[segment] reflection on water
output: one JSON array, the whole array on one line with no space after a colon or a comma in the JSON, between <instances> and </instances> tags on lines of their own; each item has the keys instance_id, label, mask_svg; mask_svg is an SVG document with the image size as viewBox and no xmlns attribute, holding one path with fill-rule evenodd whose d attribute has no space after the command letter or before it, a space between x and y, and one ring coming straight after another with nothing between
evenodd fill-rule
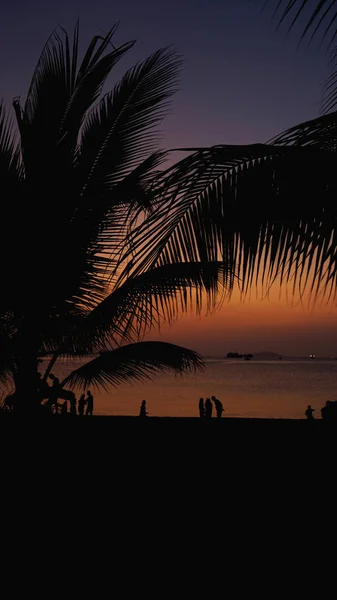
<instances>
[{"instance_id":1,"label":"reflection on water","mask_svg":"<svg viewBox=\"0 0 337 600\"><path fill-rule=\"evenodd\" d=\"M141 401L146 398L148 413L154 416L198 416L198 401L201 396L205 398L215 394L222 402L225 409L224 416L288 418L304 418L305 407L309 404L316 409L315 416L320 419L320 410L327 400L336 400L337 361L242 361L214 359L207 360L205 372L194 375L179 376L169 375L158 375L152 382L128 384L124 384L116 388L110 388L108 392L93 389L95 398L95 413L110 415L138 415ZM53 371L62 378L85 361L77 360L70 363L61 361Z\"/></svg>"}]
</instances>

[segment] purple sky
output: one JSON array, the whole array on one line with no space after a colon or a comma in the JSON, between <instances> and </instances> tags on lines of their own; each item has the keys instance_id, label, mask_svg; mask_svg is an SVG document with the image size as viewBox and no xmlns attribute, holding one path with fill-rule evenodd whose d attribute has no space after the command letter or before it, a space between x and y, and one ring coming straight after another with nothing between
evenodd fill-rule
<instances>
[{"instance_id":1,"label":"purple sky","mask_svg":"<svg viewBox=\"0 0 337 600\"><path fill-rule=\"evenodd\" d=\"M104 0L18 0L14 3L6 2L1 6L0 36L0 65L1 95L8 104L15 95L25 95L32 71L47 37L58 24L70 30L79 14L81 23L81 37L83 44L87 44L92 35L105 32L115 21L121 21L116 37L116 44L136 38L139 42L114 72L118 79L125 69L160 47L172 44L186 59L181 79L180 91L175 98L171 114L164 124L166 147L209 145L223 143L240 143L263 142L292 125L317 116L323 83L328 73L326 51L320 48L317 40L310 46L305 42L298 48L299 28L287 37L284 29L276 31L276 23L271 21L271 10L261 15L257 2L250 0L172 0L168 3L151 0L124 0L120 3ZM296 329L297 315L289 312L290 323L282 327L282 342L280 352L294 354L316 351L337 354L335 313L327 315L315 327L315 340L307 340L308 325L313 322L310 314L302 315ZM211 352L210 343L215 353L230 350L238 333L238 324L235 320L235 307L225 307L220 316L210 318L198 339L195 324L191 329L187 323L171 330L168 340L189 345L189 338L196 350ZM248 310L246 327L241 334L249 339L249 350L277 349L271 322L265 324L260 308L253 306ZM230 333L230 320L233 315L232 338L224 345L224 337ZM277 327L278 309L275 305L273 322ZM254 330L254 321L259 318L259 331ZM281 318L288 319L288 313ZM203 342L207 338L207 347Z\"/></svg>"},{"instance_id":2,"label":"purple sky","mask_svg":"<svg viewBox=\"0 0 337 600\"><path fill-rule=\"evenodd\" d=\"M135 38L139 41L115 72L118 77L125 68L160 47L171 44L184 56L186 61L179 92L175 99L171 115L165 123L166 145L172 147L184 145L194 146L221 143L245 143L265 141L285 128L317 115L322 85L327 73L327 58L324 51L318 48L318 41L310 47L305 43L297 50L297 33L286 38L285 29L275 31L276 23L271 21L271 11L260 14L258 3L250 0L172 0L168 3L151 0L125 0L119 3L105 0L18 0L14 3L7 2L2 5L0 27L0 65L1 95L9 102L13 96L25 93L32 70L47 37L58 23L70 30L80 14L82 42L87 43L92 34L105 32L116 20L121 22L115 41L121 42Z\"/></svg>"}]
</instances>

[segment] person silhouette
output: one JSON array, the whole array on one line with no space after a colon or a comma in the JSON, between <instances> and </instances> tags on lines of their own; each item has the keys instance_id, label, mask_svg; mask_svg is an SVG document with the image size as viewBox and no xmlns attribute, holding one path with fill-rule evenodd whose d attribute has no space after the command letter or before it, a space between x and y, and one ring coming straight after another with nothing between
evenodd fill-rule
<instances>
[{"instance_id":1,"label":"person silhouette","mask_svg":"<svg viewBox=\"0 0 337 600\"><path fill-rule=\"evenodd\" d=\"M61 410L60 411L61 415L67 414L67 401L64 401L61 406Z\"/></svg>"},{"instance_id":2,"label":"person silhouette","mask_svg":"<svg viewBox=\"0 0 337 600\"><path fill-rule=\"evenodd\" d=\"M49 377L52 381L53 382L52 385L54 387L60 387L60 385L59 378L52 373L50 373Z\"/></svg>"},{"instance_id":3,"label":"person silhouette","mask_svg":"<svg viewBox=\"0 0 337 600\"><path fill-rule=\"evenodd\" d=\"M200 418L204 418L205 417L205 413L204 400L202 396L199 400L198 409L199 407L199 414Z\"/></svg>"},{"instance_id":4,"label":"person silhouette","mask_svg":"<svg viewBox=\"0 0 337 600\"><path fill-rule=\"evenodd\" d=\"M43 379L41 374L38 370L36 375L37 379L37 393L40 404L44 399L48 399L50 394L50 387L47 382Z\"/></svg>"},{"instance_id":5,"label":"person silhouette","mask_svg":"<svg viewBox=\"0 0 337 600\"><path fill-rule=\"evenodd\" d=\"M139 417L144 417L148 416L148 414L146 410L146 400L143 400L141 404L140 410Z\"/></svg>"},{"instance_id":6,"label":"person silhouette","mask_svg":"<svg viewBox=\"0 0 337 600\"><path fill-rule=\"evenodd\" d=\"M62 389L59 381L58 377L57 377L51 373L48 378L52 380L52 384L49 388L49 398L47 403L50 408L54 405L55 407L56 412L58 408L57 405L57 401L60 396L61 389Z\"/></svg>"},{"instance_id":7,"label":"person silhouette","mask_svg":"<svg viewBox=\"0 0 337 600\"><path fill-rule=\"evenodd\" d=\"M305 415L309 421L314 419L313 412L315 412L315 409L312 409L311 405L308 405L306 411L305 410Z\"/></svg>"},{"instance_id":8,"label":"person silhouette","mask_svg":"<svg viewBox=\"0 0 337 600\"><path fill-rule=\"evenodd\" d=\"M69 399L70 403L70 414L74 416L76 416L76 398L74 393L72 392L71 391L71 395Z\"/></svg>"},{"instance_id":9,"label":"person silhouette","mask_svg":"<svg viewBox=\"0 0 337 600\"><path fill-rule=\"evenodd\" d=\"M205 417L207 418L211 418L212 416L212 403L210 399L211 398L207 398L205 402Z\"/></svg>"},{"instance_id":10,"label":"person silhouette","mask_svg":"<svg viewBox=\"0 0 337 600\"><path fill-rule=\"evenodd\" d=\"M327 420L327 419L336 421L337 419L337 401L331 401L327 400L325 406L321 409L321 413L322 419Z\"/></svg>"},{"instance_id":11,"label":"person silhouette","mask_svg":"<svg viewBox=\"0 0 337 600\"><path fill-rule=\"evenodd\" d=\"M79 399L78 402L78 414L81 416L85 415L84 414L84 410L86 402L85 398L85 394L82 394Z\"/></svg>"},{"instance_id":12,"label":"person silhouette","mask_svg":"<svg viewBox=\"0 0 337 600\"><path fill-rule=\"evenodd\" d=\"M211 398L213 402L215 407L216 413L217 418L221 418L222 414L224 411L223 406L221 401L214 396L211 397L213 398Z\"/></svg>"},{"instance_id":13,"label":"person silhouette","mask_svg":"<svg viewBox=\"0 0 337 600\"><path fill-rule=\"evenodd\" d=\"M92 394L90 390L88 390L87 395L86 402L87 406L86 411L86 415L90 415L91 416L93 415L94 399Z\"/></svg>"}]
</instances>

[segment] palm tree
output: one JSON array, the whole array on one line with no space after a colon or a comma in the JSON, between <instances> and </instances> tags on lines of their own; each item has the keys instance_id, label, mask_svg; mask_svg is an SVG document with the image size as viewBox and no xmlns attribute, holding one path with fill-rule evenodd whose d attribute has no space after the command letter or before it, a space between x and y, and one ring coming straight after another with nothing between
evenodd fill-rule
<instances>
[{"instance_id":1,"label":"palm tree","mask_svg":"<svg viewBox=\"0 0 337 600\"><path fill-rule=\"evenodd\" d=\"M244 293L260 276L267 285L280 275L281 281L293 280L294 289L309 285L314 296L320 289L333 296L336 291L336 177L337 113L331 113L291 129L266 144L185 149L191 155L167 169L159 169L167 155L159 150L154 127L163 117L167 101L174 89L180 58L165 48L127 72L119 84L96 104L103 85L114 64L132 47L132 42L116 48L111 45L112 29L104 39L94 38L78 65L78 25L71 44L66 32L53 34L40 57L24 106L14 101L17 134L1 108L0 120L0 182L2 198L2 234L0 238L3 284L0 299L0 378L6 382L12 376L20 406L31 409L36 398L36 373L38 357L49 352L53 356L45 377L59 356L97 354L94 360L74 371L63 384L101 385L150 376L155 370L172 369L179 372L202 366L199 355L177 346L140 341L150 328L194 306L199 311L205 296L211 308L239 281Z\"/></svg>"},{"instance_id":2,"label":"palm tree","mask_svg":"<svg viewBox=\"0 0 337 600\"><path fill-rule=\"evenodd\" d=\"M164 319L169 319L195 302L198 310L204 290L212 300L220 284L223 290L228 282L228 271L223 262L196 261L151 265L134 275L125 261L125 243L136 222L145 223L157 209L157 180L160 166L167 155L158 149L156 126L165 115L169 98L175 90L181 59L169 48L159 50L144 61L129 69L113 89L99 100L103 86L113 67L135 44L130 42L117 47L112 44L115 27L104 37L94 37L80 62L78 56L79 28L77 23L72 40L64 30L55 31L49 39L37 64L25 102L14 99L16 127L0 105L0 189L2 201L0 247L2 287L0 298L0 379L2 383L14 382L17 405L21 410L32 410L39 405L37 390L37 367L40 356L53 355L44 380L59 357L95 354L95 358L71 374L63 384L74 385L108 385L148 377L155 371L169 369L179 373L202 367L202 358L193 351L166 343L142 341L145 333ZM146 249L149 240L144 238L141 247Z\"/></svg>"}]
</instances>

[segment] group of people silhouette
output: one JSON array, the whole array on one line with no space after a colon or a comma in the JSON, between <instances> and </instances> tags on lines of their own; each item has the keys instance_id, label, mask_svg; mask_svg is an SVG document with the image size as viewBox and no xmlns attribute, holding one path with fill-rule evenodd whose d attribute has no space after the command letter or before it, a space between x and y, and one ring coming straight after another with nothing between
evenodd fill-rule
<instances>
[{"instance_id":1,"label":"group of people silhouette","mask_svg":"<svg viewBox=\"0 0 337 600\"><path fill-rule=\"evenodd\" d=\"M325 406L321 409L321 415L322 419L327 420L327 419L332 420L337 420L337 401L326 401L326 402ZM305 415L308 420L314 420L315 418L313 413L316 412L309 403L305 412Z\"/></svg>"},{"instance_id":2,"label":"group of people silhouette","mask_svg":"<svg viewBox=\"0 0 337 600\"><path fill-rule=\"evenodd\" d=\"M200 397L198 406L199 408L199 414L200 418L212 418L213 404L214 404L216 415L217 418L221 418L224 411L223 405L221 401L214 396L210 398L206 398L204 402L204 398Z\"/></svg>"},{"instance_id":3,"label":"group of people silhouette","mask_svg":"<svg viewBox=\"0 0 337 600\"><path fill-rule=\"evenodd\" d=\"M213 404L214 404L216 415L217 418L221 418L224 409L221 401L214 396L210 398L212 399L208 398L204 401L204 397L199 399L199 414L201 418L212 418ZM146 404L146 400L142 400L140 408L139 417L147 417L148 415Z\"/></svg>"},{"instance_id":4,"label":"group of people silhouette","mask_svg":"<svg viewBox=\"0 0 337 600\"><path fill-rule=\"evenodd\" d=\"M94 408L94 398L90 390L87 391L87 396L83 393L77 401L75 394L69 390L65 390L61 385L58 377L51 373L48 377L52 382L51 386L44 380L39 372L37 373L38 383L38 394L42 403L46 398L45 408L56 414L69 414L74 416L78 414L79 416L87 415L92 416ZM59 399L64 399L63 403L58 402ZM68 409L68 401L69 403L69 412Z\"/></svg>"},{"instance_id":5,"label":"group of people silhouette","mask_svg":"<svg viewBox=\"0 0 337 600\"><path fill-rule=\"evenodd\" d=\"M87 394L82 394L77 402L74 392L63 388L57 376L51 373L47 377L52 381L50 386L45 377L43 378L40 372L36 372L36 400L40 409L47 412L54 414L86 415L92 416L94 409L94 398L90 390L87 390ZM14 412L17 407L17 397L15 393L11 393L6 398L3 404L3 410L7 412ZM61 404L59 401L60 399L64 401ZM68 402L69 404L69 412L68 409Z\"/></svg>"}]
</instances>

